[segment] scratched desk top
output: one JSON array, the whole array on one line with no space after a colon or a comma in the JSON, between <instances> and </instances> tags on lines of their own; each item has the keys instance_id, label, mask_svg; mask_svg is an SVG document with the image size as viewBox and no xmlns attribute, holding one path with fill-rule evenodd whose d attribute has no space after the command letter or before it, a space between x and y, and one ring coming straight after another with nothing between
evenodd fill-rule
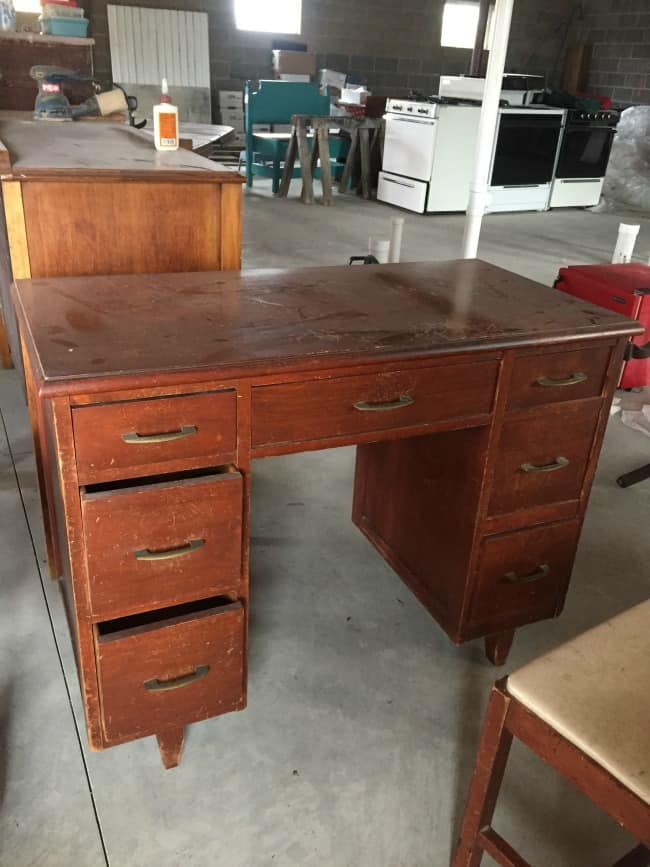
<instances>
[{"instance_id":1,"label":"scratched desk top","mask_svg":"<svg viewBox=\"0 0 650 867\"><path fill-rule=\"evenodd\" d=\"M427 263L120 276L101 276L20 280L14 288L15 303L34 350L37 369L46 382L174 373L181 371L211 370L226 373L269 373L285 369L326 368L393 358L411 358L640 333L638 323L477 259Z\"/></svg>"}]
</instances>

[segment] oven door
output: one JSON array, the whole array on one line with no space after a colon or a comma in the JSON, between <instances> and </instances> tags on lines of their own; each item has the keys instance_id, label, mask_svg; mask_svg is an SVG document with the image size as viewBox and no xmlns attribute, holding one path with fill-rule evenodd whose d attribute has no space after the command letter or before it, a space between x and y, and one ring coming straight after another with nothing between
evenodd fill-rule
<instances>
[{"instance_id":1,"label":"oven door","mask_svg":"<svg viewBox=\"0 0 650 867\"><path fill-rule=\"evenodd\" d=\"M543 115L534 113L501 113L492 169L491 186L518 186L542 184L550 182L553 176L553 172L561 128L562 114Z\"/></svg>"},{"instance_id":2,"label":"oven door","mask_svg":"<svg viewBox=\"0 0 650 867\"><path fill-rule=\"evenodd\" d=\"M556 177L566 179L592 178L597 179L605 176L610 153L615 133L614 129L610 127L566 126L560 152L556 173Z\"/></svg>"},{"instance_id":3,"label":"oven door","mask_svg":"<svg viewBox=\"0 0 650 867\"><path fill-rule=\"evenodd\" d=\"M436 121L388 114L385 117L385 137L382 169L386 172L428 182L432 172Z\"/></svg>"}]
</instances>

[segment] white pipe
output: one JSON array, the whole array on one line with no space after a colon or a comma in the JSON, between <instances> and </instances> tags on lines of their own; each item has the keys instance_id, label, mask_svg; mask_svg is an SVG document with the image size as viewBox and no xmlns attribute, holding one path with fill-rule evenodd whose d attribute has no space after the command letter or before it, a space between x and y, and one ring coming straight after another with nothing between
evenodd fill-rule
<instances>
[{"instance_id":1,"label":"white pipe","mask_svg":"<svg viewBox=\"0 0 650 867\"><path fill-rule=\"evenodd\" d=\"M497 128L499 104L506 58L514 0L496 0L495 11L495 23L493 41L489 54L485 87L482 103L475 157L474 175L470 185L463 243L463 258L475 258L477 254L482 221L488 202L489 173L495 136Z\"/></svg>"},{"instance_id":2,"label":"white pipe","mask_svg":"<svg viewBox=\"0 0 650 867\"><path fill-rule=\"evenodd\" d=\"M393 217L391 221L391 235L388 261L391 263L398 263L400 260L404 219L403 217Z\"/></svg>"},{"instance_id":3,"label":"white pipe","mask_svg":"<svg viewBox=\"0 0 650 867\"><path fill-rule=\"evenodd\" d=\"M616 244L612 258L612 263L616 264L629 263L632 257L637 237L640 229L640 225L632 225L621 223L620 222Z\"/></svg>"}]
</instances>

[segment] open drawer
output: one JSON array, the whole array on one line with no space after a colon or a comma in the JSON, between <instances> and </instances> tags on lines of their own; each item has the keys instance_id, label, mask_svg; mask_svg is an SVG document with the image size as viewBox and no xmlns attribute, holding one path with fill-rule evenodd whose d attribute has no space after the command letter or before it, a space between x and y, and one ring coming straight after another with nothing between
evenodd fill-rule
<instances>
[{"instance_id":1,"label":"open drawer","mask_svg":"<svg viewBox=\"0 0 650 867\"><path fill-rule=\"evenodd\" d=\"M230 466L177 478L168 477L154 483L138 480L131 483L82 487L81 500L88 571L88 588L93 618L102 621L135 613L219 595L238 596L241 580L242 476Z\"/></svg>"},{"instance_id":2,"label":"open drawer","mask_svg":"<svg viewBox=\"0 0 650 867\"><path fill-rule=\"evenodd\" d=\"M185 605L99 624L95 628L96 654L103 730L107 745L158 733L171 726L181 726L227 712L242 709L245 705L244 657L245 615L242 603L218 597Z\"/></svg>"}]
</instances>

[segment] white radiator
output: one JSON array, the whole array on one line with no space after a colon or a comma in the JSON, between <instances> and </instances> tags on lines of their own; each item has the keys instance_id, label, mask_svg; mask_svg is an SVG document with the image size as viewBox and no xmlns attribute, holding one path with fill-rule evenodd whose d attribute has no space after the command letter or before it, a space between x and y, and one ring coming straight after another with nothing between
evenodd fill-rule
<instances>
[{"instance_id":1,"label":"white radiator","mask_svg":"<svg viewBox=\"0 0 650 867\"><path fill-rule=\"evenodd\" d=\"M210 88L210 76L208 30L208 13L144 8L109 4L107 8L113 81L123 84L159 85L163 77L167 77L170 87Z\"/></svg>"}]
</instances>

